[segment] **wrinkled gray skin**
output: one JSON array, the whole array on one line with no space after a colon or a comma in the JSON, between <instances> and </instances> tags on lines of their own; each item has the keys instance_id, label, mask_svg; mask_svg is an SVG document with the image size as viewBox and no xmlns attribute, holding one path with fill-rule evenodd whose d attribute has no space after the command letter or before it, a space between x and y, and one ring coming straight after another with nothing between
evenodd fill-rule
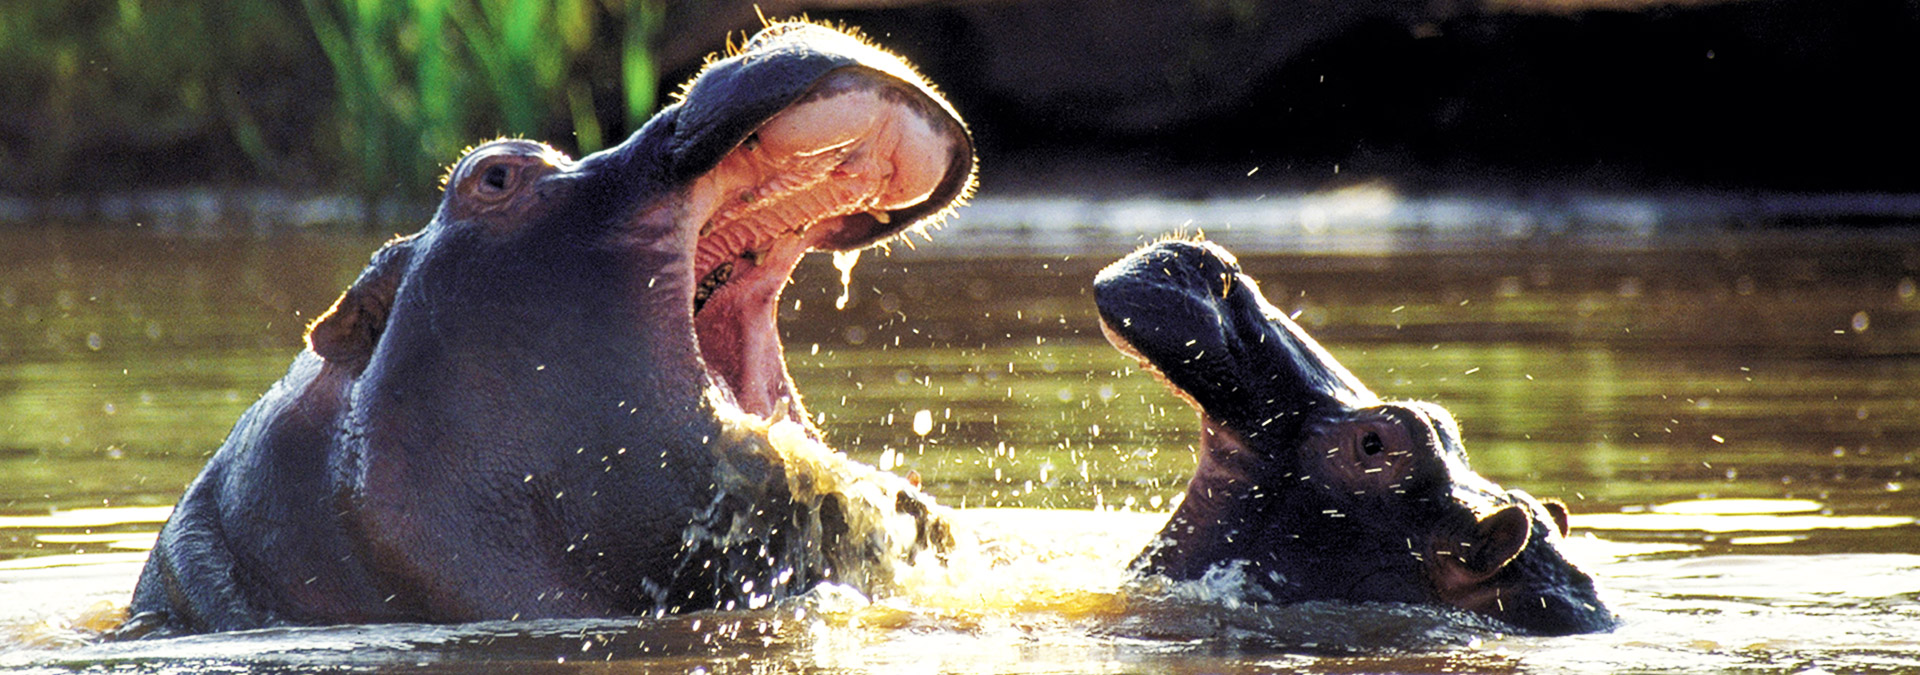
<instances>
[{"instance_id":1,"label":"wrinkled gray skin","mask_svg":"<svg viewBox=\"0 0 1920 675\"><path fill-rule=\"evenodd\" d=\"M143 570L121 638L291 625L604 616L757 605L830 579L873 589L884 584L886 566L941 540L943 523L908 482L859 467L819 471L844 456L802 466L771 446L769 420L780 422L791 448L817 439L781 362L773 312L792 266L807 249L860 249L938 216L971 189L972 146L956 113L901 61L856 39L817 25L769 26L734 56L709 65L682 97L620 146L574 161L538 143L508 140L481 145L454 167L435 219L417 234L387 244L310 334L286 376L249 409L180 501ZM908 522L904 536L872 526L887 518ZM700 334L709 328L726 336L704 350Z\"/></svg>"},{"instance_id":2,"label":"wrinkled gray skin","mask_svg":"<svg viewBox=\"0 0 1920 675\"><path fill-rule=\"evenodd\" d=\"M1555 549L1568 530L1565 506L1502 488L1470 470L1453 419L1438 405L1420 402L1382 402L1291 320L1267 302L1229 253L1210 242L1164 241L1142 249L1101 271L1094 284L1098 309L1109 340L1159 376L1200 411L1204 428L1198 467L1182 501L1158 537L1135 562L1137 572L1187 580L1238 569L1261 597L1280 603L1317 600L1448 605L1479 613L1535 635L1609 631L1617 621L1597 597L1592 581Z\"/></svg>"}]
</instances>

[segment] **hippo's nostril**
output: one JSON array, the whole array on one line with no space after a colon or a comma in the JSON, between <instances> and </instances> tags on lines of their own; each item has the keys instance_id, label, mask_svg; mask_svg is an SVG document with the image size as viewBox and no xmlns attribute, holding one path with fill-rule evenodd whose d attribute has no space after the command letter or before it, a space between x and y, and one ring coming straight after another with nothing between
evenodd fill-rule
<instances>
[{"instance_id":1,"label":"hippo's nostril","mask_svg":"<svg viewBox=\"0 0 1920 675\"><path fill-rule=\"evenodd\" d=\"M1384 445L1382 440L1378 434L1373 432L1367 432L1362 440L1361 447L1365 454L1369 456L1377 455L1384 451Z\"/></svg>"}]
</instances>

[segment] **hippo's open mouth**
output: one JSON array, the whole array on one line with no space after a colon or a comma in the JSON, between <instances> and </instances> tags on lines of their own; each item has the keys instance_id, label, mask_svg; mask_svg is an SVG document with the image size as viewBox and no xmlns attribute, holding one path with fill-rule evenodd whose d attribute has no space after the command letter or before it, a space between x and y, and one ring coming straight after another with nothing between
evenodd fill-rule
<instances>
[{"instance_id":1,"label":"hippo's open mouth","mask_svg":"<svg viewBox=\"0 0 1920 675\"><path fill-rule=\"evenodd\" d=\"M858 67L835 70L820 78L804 96L750 133L698 181L682 223L699 227L692 268L694 325L711 382L747 413L805 423L805 415L786 373L776 322L780 295L803 254L814 249L853 250L879 242L945 209L962 197L971 179L971 147L960 121L923 91L888 74Z\"/></svg>"}]
</instances>

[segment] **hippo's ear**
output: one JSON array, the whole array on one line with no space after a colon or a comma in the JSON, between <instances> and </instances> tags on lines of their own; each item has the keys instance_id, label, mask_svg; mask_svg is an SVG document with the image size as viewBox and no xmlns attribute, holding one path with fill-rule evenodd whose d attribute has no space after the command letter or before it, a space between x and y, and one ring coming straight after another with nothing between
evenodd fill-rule
<instances>
[{"instance_id":1,"label":"hippo's ear","mask_svg":"<svg viewBox=\"0 0 1920 675\"><path fill-rule=\"evenodd\" d=\"M1523 507L1510 505L1478 521L1472 548L1461 557L1469 572L1483 577L1490 577L1517 557L1528 545L1532 529L1532 522L1527 510Z\"/></svg>"},{"instance_id":2,"label":"hippo's ear","mask_svg":"<svg viewBox=\"0 0 1920 675\"><path fill-rule=\"evenodd\" d=\"M1509 506L1478 520L1464 540L1454 540L1447 543L1454 550L1438 552L1434 580L1443 597L1467 593L1498 573L1516 558L1527 547L1531 534L1532 522L1527 510L1519 506Z\"/></svg>"},{"instance_id":3,"label":"hippo's ear","mask_svg":"<svg viewBox=\"0 0 1920 675\"><path fill-rule=\"evenodd\" d=\"M1564 503L1554 499L1543 500L1543 505L1555 524L1558 532L1563 538L1570 533L1570 517L1568 509Z\"/></svg>"},{"instance_id":4,"label":"hippo's ear","mask_svg":"<svg viewBox=\"0 0 1920 675\"><path fill-rule=\"evenodd\" d=\"M365 367L382 333L400 281L411 257L411 240L402 239L391 242L374 255L368 266L334 304L309 327L306 338L309 348L330 363L347 367L355 371Z\"/></svg>"}]
</instances>

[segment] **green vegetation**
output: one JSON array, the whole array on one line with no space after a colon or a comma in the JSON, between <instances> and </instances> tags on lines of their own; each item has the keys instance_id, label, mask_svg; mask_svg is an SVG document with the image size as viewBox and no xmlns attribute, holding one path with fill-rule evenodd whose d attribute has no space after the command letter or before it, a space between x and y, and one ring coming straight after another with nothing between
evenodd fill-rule
<instances>
[{"instance_id":1,"label":"green vegetation","mask_svg":"<svg viewBox=\"0 0 1920 675\"><path fill-rule=\"evenodd\" d=\"M304 0L218 0L202 3L24 0L0 8L0 108L0 191L42 193L84 188L242 182L357 190L364 195L417 194L469 143L500 135L540 137L575 152L593 151L619 138L609 133L635 126L653 112L660 83L651 44L660 23L662 0Z\"/></svg>"},{"instance_id":2,"label":"green vegetation","mask_svg":"<svg viewBox=\"0 0 1920 675\"><path fill-rule=\"evenodd\" d=\"M366 191L379 192L397 178L414 186L426 180L474 138L496 134L564 138L570 128L573 148L586 153L606 144L593 91L584 76L598 52L594 41L599 23L616 17L624 35L619 61L625 93L623 122L639 121L652 111L657 84L646 41L658 9L645 0L605 3L586 0L414 0L405 3L373 0L303 0L306 15L335 76L338 123Z\"/></svg>"}]
</instances>

